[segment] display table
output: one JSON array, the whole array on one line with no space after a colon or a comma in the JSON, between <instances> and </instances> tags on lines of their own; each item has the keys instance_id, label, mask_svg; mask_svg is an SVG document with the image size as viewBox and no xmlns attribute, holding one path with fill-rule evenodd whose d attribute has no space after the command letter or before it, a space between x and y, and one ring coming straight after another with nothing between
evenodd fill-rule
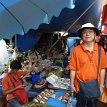
<instances>
[{"instance_id":1,"label":"display table","mask_svg":"<svg viewBox=\"0 0 107 107\"><path fill-rule=\"evenodd\" d=\"M54 107L67 107L67 104L63 103L62 101L55 98L49 98L47 102L46 101L46 105L48 105ZM55 94L58 96L64 96L65 92L66 91L58 90L54 92L56 93Z\"/></svg>"},{"instance_id":2,"label":"display table","mask_svg":"<svg viewBox=\"0 0 107 107\"><path fill-rule=\"evenodd\" d=\"M59 98L64 96L66 92L66 91L59 90L55 90L53 94L51 94L56 96L54 99L52 96L50 97L49 98L45 103L35 102L35 97L34 100L26 104L25 107L67 107L67 103L63 103L61 99L59 99ZM36 100L38 98L37 96ZM40 102L42 100L41 98ZM43 97L43 96L42 95L42 97Z\"/></svg>"},{"instance_id":3,"label":"display table","mask_svg":"<svg viewBox=\"0 0 107 107\"><path fill-rule=\"evenodd\" d=\"M50 107L67 107L68 97L70 94L68 94L69 92L65 90L56 90L50 89L46 89L44 90L33 99L34 103L40 104L40 103ZM45 107L44 105L43 107Z\"/></svg>"}]
</instances>

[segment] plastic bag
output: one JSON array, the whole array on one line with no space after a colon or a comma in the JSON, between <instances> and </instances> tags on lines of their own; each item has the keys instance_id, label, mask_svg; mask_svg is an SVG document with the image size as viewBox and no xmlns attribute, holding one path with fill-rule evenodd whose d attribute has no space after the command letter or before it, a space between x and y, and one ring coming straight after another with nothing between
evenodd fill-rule
<instances>
[{"instance_id":1,"label":"plastic bag","mask_svg":"<svg viewBox=\"0 0 107 107\"><path fill-rule=\"evenodd\" d=\"M13 55L10 57L14 60L17 59L17 54L15 50L14 49Z\"/></svg>"}]
</instances>

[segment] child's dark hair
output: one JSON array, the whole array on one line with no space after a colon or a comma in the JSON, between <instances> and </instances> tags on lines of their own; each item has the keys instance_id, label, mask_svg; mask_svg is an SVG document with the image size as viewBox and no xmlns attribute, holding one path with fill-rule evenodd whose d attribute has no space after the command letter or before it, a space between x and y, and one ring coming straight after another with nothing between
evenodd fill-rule
<instances>
[{"instance_id":1,"label":"child's dark hair","mask_svg":"<svg viewBox=\"0 0 107 107\"><path fill-rule=\"evenodd\" d=\"M22 67L21 62L18 60L13 60L10 65L10 68L13 69L21 69Z\"/></svg>"}]
</instances>

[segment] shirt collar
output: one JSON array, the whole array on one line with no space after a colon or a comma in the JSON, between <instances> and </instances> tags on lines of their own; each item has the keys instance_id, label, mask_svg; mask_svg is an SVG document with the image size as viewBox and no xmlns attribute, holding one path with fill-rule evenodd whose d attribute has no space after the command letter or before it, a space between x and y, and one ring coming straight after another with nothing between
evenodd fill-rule
<instances>
[{"instance_id":1,"label":"shirt collar","mask_svg":"<svg viewBox=\"0 0 107 107\"><path fill-rule=\"evenodd\" d=\"M96 51L98 50L98 44L96 43L94 43L94 47L93 50ZM82 43L81 46L84 51L86 51L87 50L84 45L84 43Z\"/></svg>"}]
</instances>

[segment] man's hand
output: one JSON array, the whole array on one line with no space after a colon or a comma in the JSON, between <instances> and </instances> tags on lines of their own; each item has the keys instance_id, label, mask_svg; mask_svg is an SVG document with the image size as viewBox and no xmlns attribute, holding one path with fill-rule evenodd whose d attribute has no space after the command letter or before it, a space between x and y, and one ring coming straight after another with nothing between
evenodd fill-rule
<instances>
[{"instance_id":1,"label":"man's hand","mask_svg":"<svg viewBox=\"0 0 107 107\"><path fill-rule=\"evenodd\" d=\"M71 91L72 93L75 92L77 93L76 89L74 85L75 84L71 84Z\"/></svg>"},{"instance_id":2,"label":"man's hand","mask_svg":"<svg viewBox=\"0 0 107 107\"><path fill-rule=\"evenodd\" d=\"M25 87L22 85L20 85L15 88L17 89L21 89Z\"/></svg>"}]
</instances>

